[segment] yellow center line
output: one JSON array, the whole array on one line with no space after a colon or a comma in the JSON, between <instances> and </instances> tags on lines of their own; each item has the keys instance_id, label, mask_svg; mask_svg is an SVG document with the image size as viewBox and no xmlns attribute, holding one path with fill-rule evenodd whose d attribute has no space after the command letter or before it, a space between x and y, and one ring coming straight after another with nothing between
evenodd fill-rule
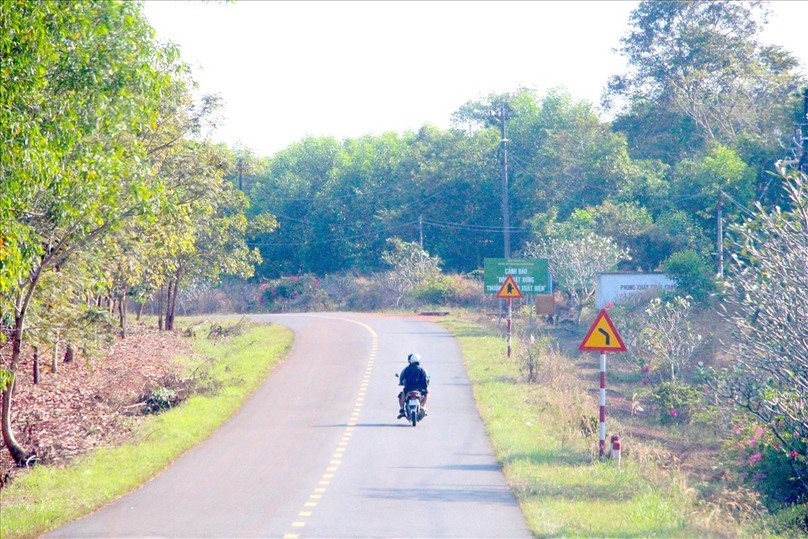
<instances>
[{"instance_id":1,"label":"yellow center line","mask_svg":"<svg viewBox=\"0 0 808 539\"><path fill-rule=\"evenodd\" d=\"M361 383L360 390L357 395L354 409L346 425L345 430L332 457L326 470L314 491L309 497L310 501L304 502L304 507L312 508L317 506L317 502L310 500L319 500L326 491L324 487L329 485L342 461L343 454L354 430L364 402L375 362L375 357L378 350L378 335L371 327L361 322L345 318L338 319L359 325L368 331L371 335L371 351L366 366L366 370ZM291 523L291 528L303 528L307 523L303 520L296 520ZM286 533L282 539L299 539L300 535L296 533ZM312 516L312 511L303 510L298 513L298 517L308 517ZM307 315L314 317L320 317L317 315Z\"/></svg>"}]
</instances>

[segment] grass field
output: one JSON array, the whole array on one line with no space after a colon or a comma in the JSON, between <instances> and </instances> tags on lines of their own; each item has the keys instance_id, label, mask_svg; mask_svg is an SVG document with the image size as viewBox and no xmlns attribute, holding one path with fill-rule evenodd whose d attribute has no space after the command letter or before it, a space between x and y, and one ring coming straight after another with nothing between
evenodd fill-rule
<instances>
[{"instance_id":1,"label":"grass field","mask_svg":"<svg viewBox=\"0 0 808 539\"><path fill-rule=\"evenodd\" d=\"M292 341L292 333L286 328L276 325L247 325L242 335L215 341L200 338L194 339L194 351L205 357L206 383L218 389L191 397L180 406L149 418L140 424L132 443L117 447L97 450L66 468L37 467L2 490L0 536L4 539L35 536L78 518L139 486L176 460L180 455L206 438L233 415L266 377L270 371L287 353ZM199 368L198 362L188 360L189 368Z\"/></svg>"},{"instance_id":2,"label":"grass field","mask_svg":"<svg viewBox=\"0 0 808 539\"><path fill-rule=\"evenodd\" d=\"M707 537L724 535L721 531L700 524L703 520L692 517L698 510L692 494L674 475L657 469L652 463L642 464L626 458L619 467L609 460L600 462L597 457L597 434L587 436L580 431L582 411L588 404L585 392L574 375L575 365L562 354L549 350L539 357L540 375L535 383L527 383L518 356L520 352L515 343L512 358L507 358L505 341L494 330L463 319L453 319L443 322L457 337L464 354L478 407L508 481L518 498L529 527L537 537Z\"/></svg>"}]
</instances>

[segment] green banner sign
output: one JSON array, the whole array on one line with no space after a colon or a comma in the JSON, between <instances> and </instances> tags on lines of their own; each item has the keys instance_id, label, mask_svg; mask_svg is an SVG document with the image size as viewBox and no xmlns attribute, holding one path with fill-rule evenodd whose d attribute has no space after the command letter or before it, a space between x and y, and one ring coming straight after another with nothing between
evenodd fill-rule
<instances>
[{"instance_id":1,"label":"green banner sign","mask_svg":"<svg viewBox=\"0 0 808 539\"><path fill-rule=\"evenodd\" d=\"M485 258L484 263L484 290L486 294L497 294L508 276L512 276L522 295L528 295L547 294L551 293L551 281L548 269L549 265L547 259L517 259Z\"/></svg>"}]
</instances>

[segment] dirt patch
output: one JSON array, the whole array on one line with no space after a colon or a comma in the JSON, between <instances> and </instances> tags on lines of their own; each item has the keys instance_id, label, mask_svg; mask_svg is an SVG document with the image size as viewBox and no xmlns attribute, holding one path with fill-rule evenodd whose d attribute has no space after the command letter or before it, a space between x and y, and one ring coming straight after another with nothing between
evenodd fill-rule
<instances>
[{"instance_id":1,"label":"dirt patch","mask_svg":"<svg viewBox=\"0 0 808 539\"><path fill-rule=\"evenodd\" d=\"M139 417L141 397L153 388L162 385L166 380L175 379L179 369L176 357L191 354L190 345L174 333L157 331L140 326L134 328L126 339L119 339L104 357L92 359L79 356L71 362L59 364L56 373L51 372L49 366L41 369L39 384L33 384L33 360L30 353L23 358L12 403L11 419L13 432L19 444L28 451L33 450L42 463L59 466L95 448L120 444L129 437ZM14 464L6 448L0 449L0 470L13 474L23 473Z\"/></svg>"}]
</instances>

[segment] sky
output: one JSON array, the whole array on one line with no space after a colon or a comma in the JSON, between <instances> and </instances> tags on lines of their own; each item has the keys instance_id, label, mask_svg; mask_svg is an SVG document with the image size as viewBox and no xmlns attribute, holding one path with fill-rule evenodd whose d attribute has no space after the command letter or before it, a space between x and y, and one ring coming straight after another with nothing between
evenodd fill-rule
<instances>
[{"instance_id":1,"label":"sky","mask_svg":"<svg viewBox=\"0 0 808 539\"><path fill-rule=\"evenodd\" d=\"M575 99L590 101L597 106L609 76L624 73L626 62L616 50L628 29L628 18L637 1L462 1L317 1L239 0L232 2L146 0L144 12L160 41L170 41L179 46L183 60L191 66L201 94L218 94L224 102L219 129L210 136L214 141L247 147L259 156L270 156L307 136L331 136L339 140L373 134L414 131L426 124L448 129L452 114L467 102L492 94L530 87L541 95L554 88L566 88ZM808 67L808 41L804 24L808 17L808 0L772 1L773 13L762 40L785 47L801 60L804 73Z\"/></svg>"}]
</instances>

